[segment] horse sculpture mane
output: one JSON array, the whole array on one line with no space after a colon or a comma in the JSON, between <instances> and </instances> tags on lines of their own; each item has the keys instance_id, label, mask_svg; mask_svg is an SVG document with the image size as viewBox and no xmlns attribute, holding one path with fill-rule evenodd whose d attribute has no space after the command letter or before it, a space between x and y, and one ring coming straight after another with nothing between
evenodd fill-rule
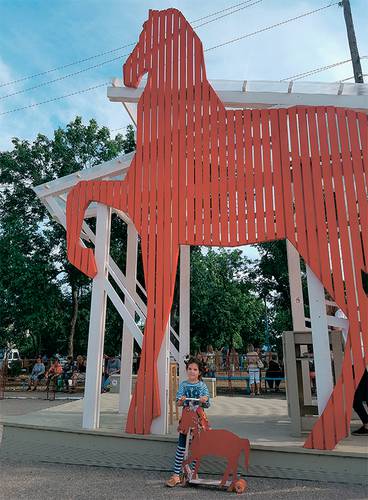
<instances>
[{"instance_id":1,"label":"horse sculpture mane","mask_svg":"<svg viewBox=\"0 0 368 500\"><path fill-rule=\"evenodd\" d=\"M363 289L362 272L368 273L368 120L365 114L341 108L325 107L293 107L288 109L226 110L206 78L202 44L182 14L174 8L162 11L151 11L136 46L124 66L124 85L136 87L144 73L148 73L147 83L138 104L136 152L124 181L88 181L77 184L67 196L67 236L69 260L88 276L94 277L97 271L93 251L80 245L80 233L85 211L92 201L103 203L127 213L140 234L147 295L147 317L138 379L128 415L126 431L132 433L150 433L152 420L161 413L158 386L157 361L171 308L180 245L236 246L288 238L349 319L350 327L342 370L326 408L306 440L305 447L331 449L349 433L353 394L368 361L368 298Z\"/></svg>"}]
</instances>

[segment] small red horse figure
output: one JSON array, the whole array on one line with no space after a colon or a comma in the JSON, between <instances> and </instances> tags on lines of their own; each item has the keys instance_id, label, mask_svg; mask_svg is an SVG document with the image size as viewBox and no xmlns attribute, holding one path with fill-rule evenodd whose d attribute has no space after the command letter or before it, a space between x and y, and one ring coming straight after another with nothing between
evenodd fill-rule
<instances>
[{"instance_id":1,"label":"small red horse figure","mask_svg":"<svg viewBox=\"0 0 368 500\"><path fill-rule=\"evenodd\" d=\"M193 409L189 407L184 407L179 425L179 431L184 434L192 433L192 440L189 449L189 455L183 463L183 469L195 461L195 467L193 473L194 478L198 473L202 457L213 456L227 458L227 466L219 486L223 487L232 475L232 485L236 484L238 480L238 464L241 452L244 452L245 458L245 468L248 469L249 464L250 444L248 439L242 439L233 433L226 430L217 430L209 429L208 421L202 409L198 408Z\"/></svg>"},{"instance_id":2,"label":"small red horse figure","mask_svg":"<svg viewBox=\"0 0 368 500\"><path fill-rule=\"evenodd\" d=\"M136 46L124 65L124 84L135 89L144 74L148 74L147 82L138 104L136 152L124 181L87 181L78 183L69 193L67 201L67 241L69 261L92 278L97 272L93 249L81 248L80 237L85 211L92 201L102 203L127 213L140 234L147 296L147 314L139 373L128 415L126 431L132 433L149 433L153 419L161 413L158 383L157 362L172 304L180 245L238 246L288 238L347 317L350 325L342 370L329 401L304 444L308 448L331 449L348 434L354 393L368 362L368 298L364 290L362 276L368 272L368 118L366 114L341 108L314 106L285 108L226 110L207 78L202 43L182 14L176 9L150 12Z\"/></svg>"},{"instance_id":3,"label":"small red horse figure","mask_svg":"<svg viewBox=\"0 0 368 500\"><path fill-rule=\"evenodd\" d=\"M250 449L250 443L248 439L243 439L228 430L212 429L211 430L203 431L199 433L194 433L193 439L189 449L189 456L183 463L183 467L195 461L195 467L193 473L194 477L197 474L200 466L201 459L206 456L213 456L227 458L227 467L221 480L220 487L225 486L231 474L232 478L232 485L238 481L238 464L241 453L244 452L245 458L245 468L248 470Z\"/></svg>"}]
</instances>

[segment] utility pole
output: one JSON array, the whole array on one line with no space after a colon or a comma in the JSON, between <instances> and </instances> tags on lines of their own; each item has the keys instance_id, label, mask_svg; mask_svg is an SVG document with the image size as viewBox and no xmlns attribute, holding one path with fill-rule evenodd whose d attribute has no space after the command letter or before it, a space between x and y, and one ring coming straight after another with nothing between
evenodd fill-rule
<instances>
[{"instance_id":1,"label":"utility pole","mask_svg":"<svg viewBox=\"0 0 368 500\"><path fill-rule=\"evenodd\" d=\"M363 76L358 48L355 33L350 4L350 0L342 0L339 5L343 7L345 22L347 31L347 35L350 49L352 63L353 67L355 83L364 83Z\"/></svg>"}]
</instances>

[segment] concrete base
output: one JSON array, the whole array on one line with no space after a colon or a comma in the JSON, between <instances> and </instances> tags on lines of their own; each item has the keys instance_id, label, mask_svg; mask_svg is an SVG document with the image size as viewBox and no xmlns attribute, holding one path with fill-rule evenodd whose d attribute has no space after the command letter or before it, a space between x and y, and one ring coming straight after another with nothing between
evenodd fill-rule
<instances>
[{"instance_id":1,"label":"concrete base","mask_svg":"<svg viewBox=\"0 0 368 500\"><path fill-rule=\"evenodd\" d=\"M169 436L132 436L122 432L124 418L117 411L117 395L107 394L102 397L101 428L95 431L88 431L81 429L81 400L21 416L3 418L4 431L0 452L2 458L16 458L27 461L34 460L46 462L160 470L168 471L172 468L177 438L174 428ZM367 448L361 437L351 437L332 451L323 452L303 449L301 440L287 435L290 424L284 414L286 407L286 401L257 398L253 400L242 397L226 397L220 396L208 413L213 427L229 429L244 437L249 436L252 446L249 475L266 477L300 479L358 484L366 484L368 472ZM201 473L221 474L226 466L221 459L210 458L202 462ZM240 470L245 473L241 463Z\"/></svg>"}]
</instances>

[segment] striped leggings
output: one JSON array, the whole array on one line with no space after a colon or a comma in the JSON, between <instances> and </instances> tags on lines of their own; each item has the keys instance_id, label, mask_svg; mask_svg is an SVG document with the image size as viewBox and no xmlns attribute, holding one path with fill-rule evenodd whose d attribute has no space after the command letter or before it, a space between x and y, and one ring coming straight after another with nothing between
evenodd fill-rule
<instances>
[{"instance_id":1,"label":"striped leggings","mask_svg":"<svg viewBox=\"0 0 368 500\"><path fill-rule=\"evenodd\" d=\"M185 434L179 433L178 445L176 450L175 461L173 471L173 473L179 475L182 471L182 465L184 458L186 444L186 440L187 436Z\"/></svg>"}]
</instances>

